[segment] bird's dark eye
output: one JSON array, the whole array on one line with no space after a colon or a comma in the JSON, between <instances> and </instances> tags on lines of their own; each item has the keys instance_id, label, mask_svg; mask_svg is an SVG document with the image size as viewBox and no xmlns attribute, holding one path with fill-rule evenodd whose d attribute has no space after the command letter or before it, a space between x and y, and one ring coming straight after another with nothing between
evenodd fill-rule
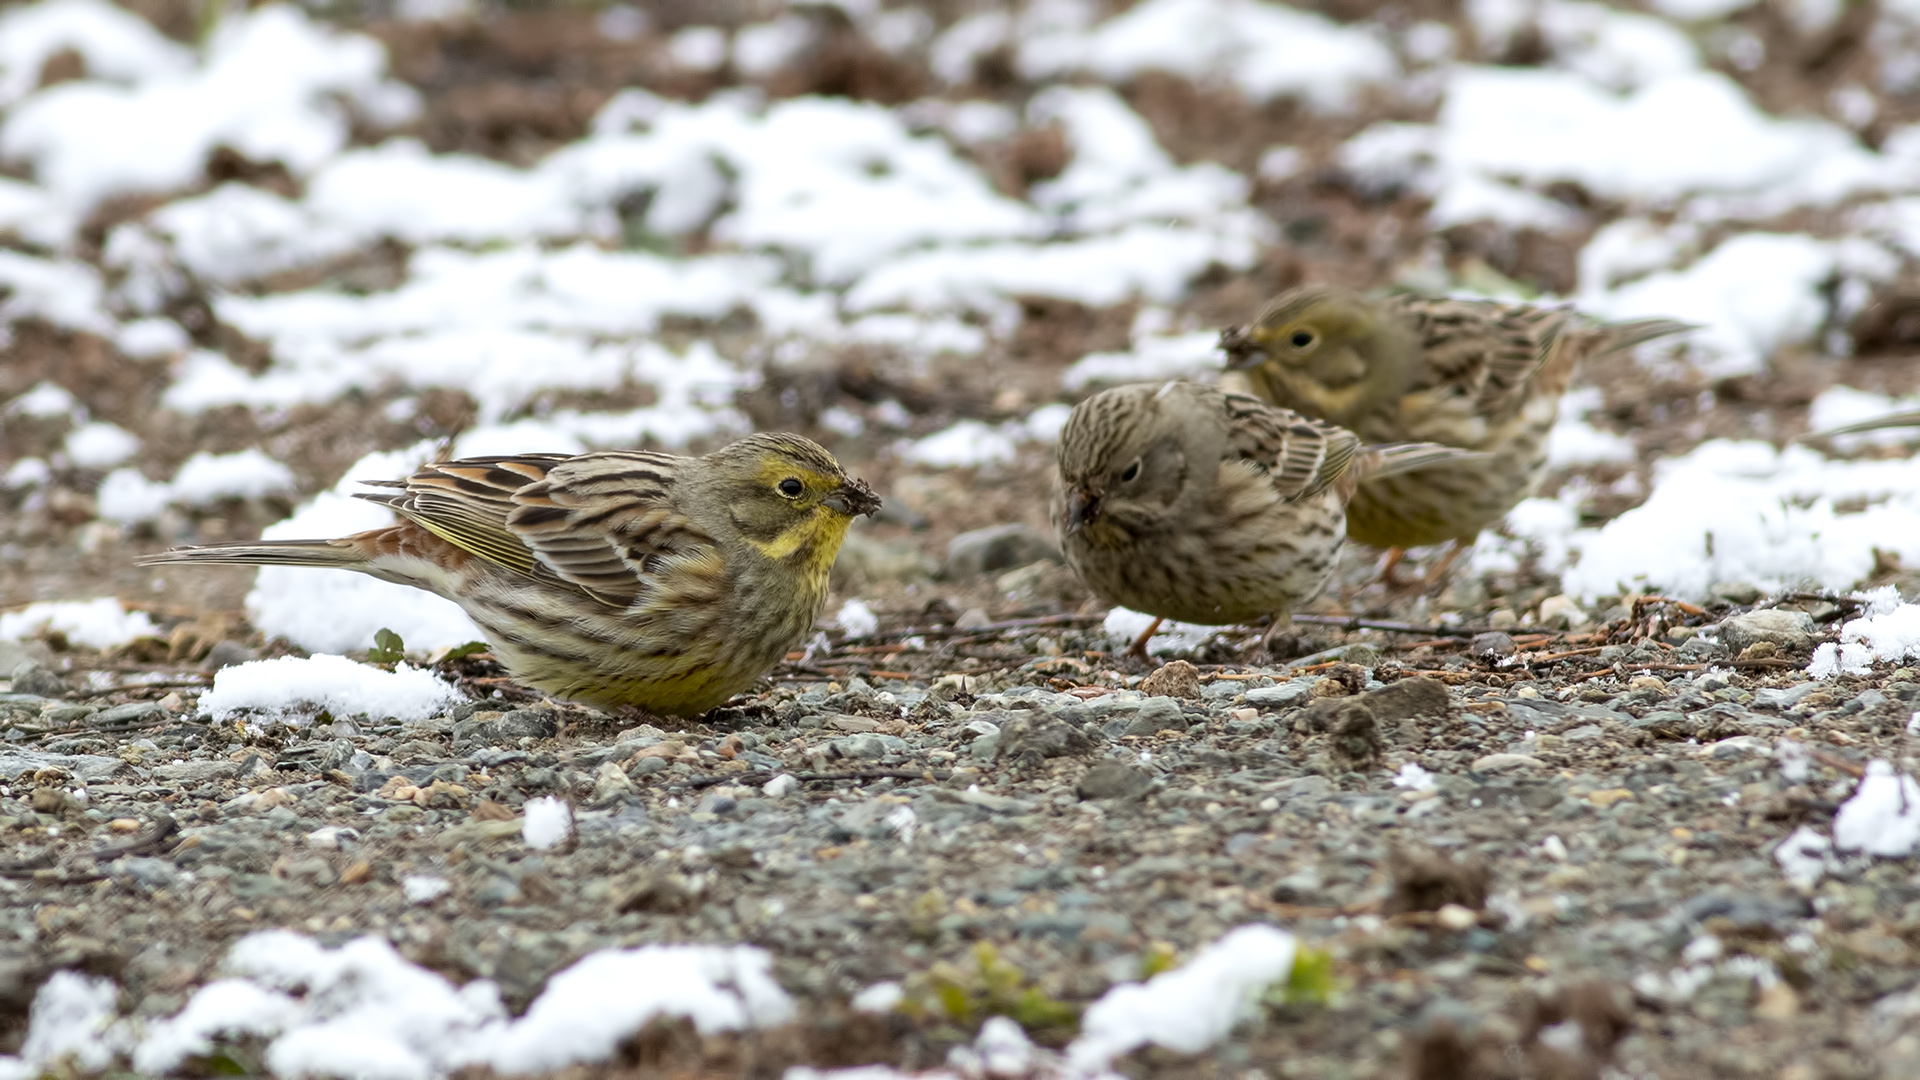
<instances>
[{"instance_id":1,"label":"bird's dark eye","mask_svg":"<svg viewBox=\"0 0 1920 1080\"><path fill-rule=\"evenodd\" d=\"M1313 344L1315 337L1312 332L1305 330L1298 330L1291 335L1290 342L1296 349L1303 349Z\"/></svg>"},{"instance_id":2,"label":"bird's dark eye","mask_svg":"<svg viewBox=\"0 0 1920 1080\"><path fill-rule=\"evenodd\" d=\"M788 498L796 498L802 494L803 486L800 480L791 477L782 480L777 486L779 493Z\"/></svg>"},{"instance_id":3,"label":"bird's dark eye","mask_svg":"<svg viewBox=\"0 0 1920 1080\"><path fill-rule=\"evenodd\" d=\"M1124 470L1120 476L1121 482L1131 482L1139 477L1141 470L1141 461L1135 460Z\"/></svg>"}]
</instances>

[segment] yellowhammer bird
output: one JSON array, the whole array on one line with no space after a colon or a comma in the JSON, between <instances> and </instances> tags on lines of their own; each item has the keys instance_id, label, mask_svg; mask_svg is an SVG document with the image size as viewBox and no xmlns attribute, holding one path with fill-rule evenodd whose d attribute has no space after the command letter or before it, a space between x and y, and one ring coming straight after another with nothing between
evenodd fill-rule
<instances>
[{"instance_id":1,"label":"yellowhammer bird","mask_svg":"<svg viewBox=\"0 0 1920 1080\"><path fill-rule=\"evenodd\" d=\"M1076 405L1062 430L1051 512L1065 559L1091 590L1105 599L1158 617L1128 652L1139 657L1162 618L1219 626L1274 616L1264 641L1286 624L1293 608L1321 592L1345 538L1344 510L1360 482L1480 455L1431 444L1365 447L1350 431L1248 397L1184 382L1122 385Z\"/></svg>"},{"instance_id":2,"label":"yellowhammer bird","mask_svg":"<svg viewBox=\"0 0 1920 1080\"><path fill-rule=\"evenodd\" d=\"M1373 298L1339 287L1307 286L1288 291L1271 302L1252 325L1223 330L1221 341L1231 369L1245 371L1260 398L1347 427L1369 442L1427 441L1487 453L1490 458L1364 482L1346 513L1349 537L1391 551L1383 574L1389 578L1405 548L1454 541L1454 548L1427 577L1434 584L1476 535L1534 491L1545 471L1547 439L1574 368L1580 361L1690 328L1671 319L1592 325L1570 309L1402 294Z\"/></svg>"},{"instance_id":3,"label":"yellowhammer bird","mask_svg":"<svg viewBox=\"0 0 1920 1080\"><path fill-rule=\"evenodd\" d=\"M854 515L874 513L882 504L863 481L849 477L828 451L797 434L755 434L698 459L650 452L520 455L430 463L405 480L369 482L394 492L360 496L393 507L401 522L340 539L246 542L176 550L139 560L144 564L213 563L342 568L433 592L458 603L483 630L493 651L517 679L556 696L677 716L702 714L753 684L809 631L824 601L830 569Z\"/></svg>"}]
</instances>

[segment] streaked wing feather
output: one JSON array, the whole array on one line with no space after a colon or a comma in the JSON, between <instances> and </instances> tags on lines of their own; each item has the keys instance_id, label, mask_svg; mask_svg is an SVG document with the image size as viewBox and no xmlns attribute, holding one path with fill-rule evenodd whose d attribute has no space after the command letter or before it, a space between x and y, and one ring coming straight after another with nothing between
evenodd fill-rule
<instances>
[{"instance_id":1,"label":"streaked wing feather","mask_svg":"<svg viewBox=\"0 0 1920 1080\"><path fill-rule=\"evenodd\" d=\"M1387 303L1410 321L1422 346L1423 371L1416 377L1415 388L1454 387L1483 414L1499 418L1524 403L1531 385L1551 359L1566 352L1553 347L1575 317L1573 310L1402 294L1387 298Z\"/></svg>"},{"instance_id":2,"label":"streaked wing feather","mask_svg":"<svg viewBox=\"0 0 1920 1080\"><path fill-rule=\"evenodd\" d=\"M542 570L610 605L628 607L682 566L708 563L719 556L713 538L672 506L669 498L680 459L652 453L610 452L572 457L549 471L544 479L518 491L504 525L537 556Z\"/></svg>"},{"instance_id":3,"label":"streaked wing feather","mask_svg":"<svg viewBox=\"0 0 1920 1080\"><path fill-rule=\"evenodd\" d=\"M1266 404L1256 398L1228 393L1221 396L1228 420L1229 454L1255 463L1268 472L1271 481L1284 499L1293 500L1317 494L1335 483L1348 471L1360 446L1358 436L1338 426Z\"/></svg>"},{"instance_id":4,"label":"streaked wing feather","mask_svg":"<svg viewBox=\"0 0 1920 1080\"><path fill-rule=\"evenodd\" d=\"M427 464L404 480L367 481L368 486L399 490L393 493L361 494L357 497L386 505L446 541L483 558L522 573L531 573L537 568L534 554L506 528L506 518L513 508L513 494L567 458L561 454L534 454L495 458L477 458Z\"/></svg>"}]
</instances>

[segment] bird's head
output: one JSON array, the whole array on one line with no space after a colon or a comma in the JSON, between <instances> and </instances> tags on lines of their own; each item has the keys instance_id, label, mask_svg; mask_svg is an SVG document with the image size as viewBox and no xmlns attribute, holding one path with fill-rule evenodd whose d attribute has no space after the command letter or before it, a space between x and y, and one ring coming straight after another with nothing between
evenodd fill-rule
<instances>
[{"instance_id":1,"label":"bird's head","mask_svg":"<svg viewBox=\"0 0 1920 1080\"><path fill-rule=\"evenodd\" d=\"M1117 546L1165 521L1189 483L1189 455L1185 428L1167 406L1186 384L1170 383L1164 385L1136 384L1107 390L1077 405L1063 428L1057 452L1058 473L1055 502L1056 529L1064 542L1076 536L1103 546Z\"/></svg>"},{"instance_id":2,"label":"bird's head","mask_svg":"<svg viewBox=\"0 0 1920 1080\"><path fill-rule=\"evenodd\" d=\"M878 512L882 503L865 482L849 476L830 453L809 439L786 433L762 433L746 437L709 456L728 515L747 541L769 558L785 561L797 560L825 577L854 516Z\"/></svg>"},{"instance_id":3,"label":"bird's head","mask_svg":"<svg viewBox=\"0 0 1920 1080\"><path fill-rule=\"evenodd\" d=\"M1383 401L1400 395L1412 350L1411 336L1376 302L1354 291L1324 286L1294 288L1273 300L1252 325L1223 330L1220 346L1228 355L1228 369L1247 371L1257 384L1264 382L1278 404L1338 422L1351 422Z\"/></svg>"}]
</instances>

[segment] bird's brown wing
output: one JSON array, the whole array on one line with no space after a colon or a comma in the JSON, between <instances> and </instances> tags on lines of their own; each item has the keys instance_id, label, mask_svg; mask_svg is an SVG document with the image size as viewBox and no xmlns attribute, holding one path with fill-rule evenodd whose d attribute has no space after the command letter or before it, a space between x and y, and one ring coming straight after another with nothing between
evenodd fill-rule
<instances>
[{"instance_id":1,"label":"bird's brown wing","mask_svg":"<svg viewBox=\"0 0 1920 1080\"><path fill-rule=\"evenodd\" d=\"M1267 404L1253 397L1221 393L1221 405L1227 421L1228 456L1249 461L1266 471L1280 496L1291 501L1318 493L1339 481L1351 467L1361 442L1357 436L1341 427Z\"/></svg>"},{"instance_id":2,"label":"bird's brown wing","mask_svg":"<svg viewBox=\"0 0 1920 1080\"><path fill-rule=\"evenodd\" d=\"M538 455L470 459L427 465L407 479L377 485L401 489L396 494L363 496L383 503L452 544L510 569L563 582L610 606L629 607L675 556L715 556L713 539L672 506L669 497L679 459L658 453L608 452L576 456Z\"/></svg>"},{"instance_id":3,"label":"bird's brown wing","mask_svg":"<svg viewBox=\"0 0 1920 1080\"><path fill-rule=\"evenodd\" d=\"M1385 303L1412 326L1421 351L1421 368L1414 381L1415 390L1443 390L1470 404L1477 414L1497 419L1519 409L1552 361L1572 354L1553 347L1576 316L1572 310L1404 294L1386 298Z\"/></svg>"},{"instance_id":4,"label":"bird's brown wing","mask_svg":"<svg viewBox=\"0 0 1920 1080\"><path fill-rule=\"evenodd\" d=\"M514 510L514 492L544 478L550 469L567 458L563 454L533 454L502 457L461 459L427 464L403 480L362 481L368 486L393 490L379 493L358 493L357 497L385 505L442 539L470 553L513 570L532 574L538 562L533 552L506 527L506 518Z\"/></svg>"}]
</instances>

